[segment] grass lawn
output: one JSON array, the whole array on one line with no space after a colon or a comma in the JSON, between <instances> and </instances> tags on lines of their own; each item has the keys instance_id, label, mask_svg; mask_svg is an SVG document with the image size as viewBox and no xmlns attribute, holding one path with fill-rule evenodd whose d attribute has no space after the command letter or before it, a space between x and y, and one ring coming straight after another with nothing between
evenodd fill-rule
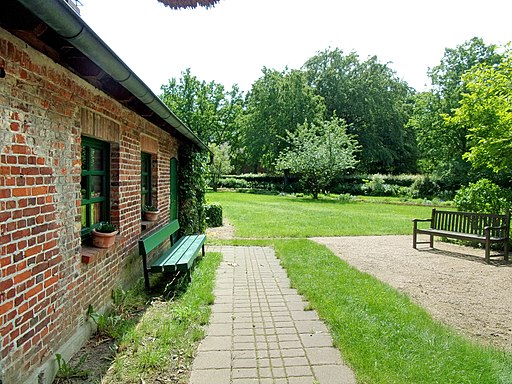
<instances>
[{"instance_id":1,"label":"grass lawn","mask_svg":"<svg viewBox=\"0 0 512 384\"><path fill-rule=\"evenodd\" d=\"M421 206L377 203L357 202L344 203L334 200L313 200L309 198L299 198L288 196L273 196L249 194L230 192L207 193L208 202L217 202L222 205L224 214L235 227L235 233L237 237L261 238L292 237L302 238L318 236L342 236L406 234L412 234L412 218L427 218L431 216L431 206Z\"/></svg>"}]
</instances>

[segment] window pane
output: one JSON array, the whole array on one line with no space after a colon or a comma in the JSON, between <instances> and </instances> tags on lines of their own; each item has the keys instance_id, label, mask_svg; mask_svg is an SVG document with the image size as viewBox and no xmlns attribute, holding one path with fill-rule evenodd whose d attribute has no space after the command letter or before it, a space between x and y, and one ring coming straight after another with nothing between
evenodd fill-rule
<instances>
[{"instance_id":1,"label":"window pane","mask_svg":"<svg viewBox=\"0 0 512 384\"><path fill-rule=\"evenodd\" d=\"M81 179L81 199L87 199L87 178L86 176L82 176Z\"/></svg>"},{"instance_id":2,"label":"window pane","mask_svg":"<svg viewBox=\"0 0 512 384\"><path fill-rule=\"evenodd\" d=\"M81 208L81 224L82 228L87 227L87 207L86 205L82 205Z\"/></svg>"},{"instance_id":3,"label":"window pane","mask_svg":"<svg viewBox=\"0 0 512 384\"><path fill-rule=\"evenodd\" d=\"M103 176L92 176L91 179L91 198L98 197L102 196L103 188Z\"/></svg>"},{"instance_id":4,"label":"window pane","mask_svg":"<svg viewBox=\"0 0 512 384\"><path fill-rule=\"evenodd\" d=\"M93 225L101 222L102 221L102 203L93 203L95 204L91 204L91 214L92 220L91 225Z\"/></svg>"},{"instance_id":5,"label":"window pane","mask_svg":"<svg viewBox=\"0 0 512 384\"><path fill-rule=\"evenodd\" d=\"M82 146L81 150L81 154L82 170L87 170L87 147L83 146Z\"/></svg>"},{"instance_id":6,"label":"window pane","mask_svg":"<svg viewBox=\"0 0 512 384\"><path fill-rule=\"evenodd\" d=\"M91 148L91 161L92 163L90 169L95 171L99 171L104 170L103 157L103 151L100 149L95 148Z\"/></svg>"}]
</instances>

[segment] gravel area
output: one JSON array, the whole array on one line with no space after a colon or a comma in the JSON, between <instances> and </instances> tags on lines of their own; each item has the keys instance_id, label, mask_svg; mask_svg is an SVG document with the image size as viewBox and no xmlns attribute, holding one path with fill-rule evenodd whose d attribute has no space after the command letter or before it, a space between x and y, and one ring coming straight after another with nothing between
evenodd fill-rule
<instances>
[{"instance_id":1,"label":"gravel area","mask_svg":"<svg viewBox=\"0 0 512 384\"><path fill-rule=\"evenodd\" d=\"M431 313L434 318L483 343L490 344L512 352L512 262L505 262L501 256L492 259L491 264L484 263L484 250L440 242L435 242L435 249L431 249L426 245L419 245L418 250L412 249L412 236L375 236L371 237L347 237L311 238L316 242L326 245L337 255L359 270L371 274L380 280L409 295L413 300Z\"/></svg>"}]
</instances>

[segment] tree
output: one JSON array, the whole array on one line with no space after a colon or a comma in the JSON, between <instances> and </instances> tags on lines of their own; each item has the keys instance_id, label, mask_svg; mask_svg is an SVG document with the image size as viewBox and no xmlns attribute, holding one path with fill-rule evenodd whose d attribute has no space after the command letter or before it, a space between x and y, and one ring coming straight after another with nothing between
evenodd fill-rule
<instances>
[{"instance_id":1,"label":"tree","mask_svg":"<svg viewBox=\"0 0 512 384\"><path fill-rule=\"evenodd\" d=\"M218 182L220 178L223 174L229 174L233 169L230 159L230 149L229 144L225 143L220 145L214 144L210 144L209 148L213 156L213 161L209 165L208 173L210 178L210 186L217 192Z\"/></svg>"},{"instance_id":2,"label":"tree","mask_svg":"<svg viewBox=\"0 0 512 384\"><path fill-rule=\"evenodd\" d=\"M453 115L453 110L457 108L464 92L466 92L465 84L462 79L463 74L479 63L486 63L490 65L500 62L500 56L495 45L485 45L482 39L476 37L452 49L447 48L439 65L429 70L433 88L431 92L421 94L416 97L414 110L408 126L415 130L418 141L418 147L420 154L420 163L424 172L431 172L440 179L464 183L468 181L470 166L464 159L463 155L468 149L467 136L468 132L466 126L453 124L447 125L445 117Z\"/></svg>"},{"instance_id":3,"label":"tree","mask_svg":"<svg viewBox=\"0 0 512 384\"><path fill-rule=\"evenodd\" d=\"M315 95L313 90L307 83L304 73L298 70L285 70L281 72L263 67L263 76L254 83L249 93L246 101L247 109L243 125L244 129L244 149L246 156L246 162L256 169L260 166L272 171L277 158L280 152L288 146L285 138L287 131L294 132L297 126L307 121L314 122L321 120L325 109L322 98Z\"/></svg>"},{"instance_id":4,"label":"tree","mask_svg":"<svg viewBox=\"0 0 512 384\"><path fill-rule=\"evenodd\" d=\"M466 92L462 96L459 107L455 111L452 117L448 117L446 121L449 126L464 127L468 133L467 136L469 143L468 149L464 156L475 167L489 168L496 173L505 173L512 176L512 52L509 48L505 53L501 62L496 65L485 63L476 66L463 76Z\"/></svg>"},{"instance_id":5,"label":"tree","mask_svg":"<svg viewBox=\"0 0 512 384\"><path fill-rule=\"evenodd\" d=\"M324 98L326 106L326 118L335 114L344 119L349 125L349 132L356 135L361 148L359 155L361 170L368 172L410 172L416 170L416 146L414 132L404 127L410 115L412 90L406 83L397 78L396 73L385 64L380 63L375 55L362 63L355 52L345 55L338 49L320 52L305 63L303 68L306 72L309 83L314 89L316 93Z\"/></svg>"},{"instance_id":6,"label":"tree","mask_svg":"<svg viewBox=\"0 0 512 384\"><path fill-rule=\"evenodd\" d=\"M233 142L237 139L239 119L243 111L244 106L243 95L236 85L229 91L225 90L224 86L213 81L209 83L200 80L191 74L190 69L186 69L179 80L175 78L170 79L168 84L161 87L162 93L160 97L166 105L180 117L198 136L203 142L220 144Z\"/></svg>"},{"instance_id":7,"label":"tree","mask_svg":"<svg viewBox=\"0 0 512 384\"><path fill-rule=\"evenodd\" d=\"M318 124L308 123L299 126L295 132L288 132L289 148L284 149L277 159L276 168L280 170L290 170L293 174L300 174L300 180L305 190L313 194L313 198L317 199L320 192L327 189L336 176L354 167L358 163L354 156L357 149L357 141L347 133L347 125L342 119L335 117L333 119Z\"/></svg>"}]
</instances>

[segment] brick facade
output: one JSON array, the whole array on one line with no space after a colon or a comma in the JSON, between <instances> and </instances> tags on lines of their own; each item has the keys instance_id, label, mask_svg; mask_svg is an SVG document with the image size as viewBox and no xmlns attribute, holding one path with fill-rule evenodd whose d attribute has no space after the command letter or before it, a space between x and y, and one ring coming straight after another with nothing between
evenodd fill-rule
<instances>
[{"instance_id":1,"label":"brick facade","mask_svg":"<svg viewBox=\"0 0 512 384\"><path fill-rule=\"evenodd\" d=\"M0 64L4 63L6 78L0 78L0 307L0 379L2 384L30 382L49 382L55 370L55 353L70 353L80 347L77 336L89 332L85 316L88 306L101 309L109 305L112 290L130 279L133 271L140 275L142 271L136 246L141 234L141 150L152 154L154 204L160 208L160 220L165 220L169 212L170 159L177 156L179 141L35 50L0 28ZM120 230L115 246L105 251L81 245L81 139L84 135L111 143L110 203L112 220Z\"/></svg>"}]
</instances>

